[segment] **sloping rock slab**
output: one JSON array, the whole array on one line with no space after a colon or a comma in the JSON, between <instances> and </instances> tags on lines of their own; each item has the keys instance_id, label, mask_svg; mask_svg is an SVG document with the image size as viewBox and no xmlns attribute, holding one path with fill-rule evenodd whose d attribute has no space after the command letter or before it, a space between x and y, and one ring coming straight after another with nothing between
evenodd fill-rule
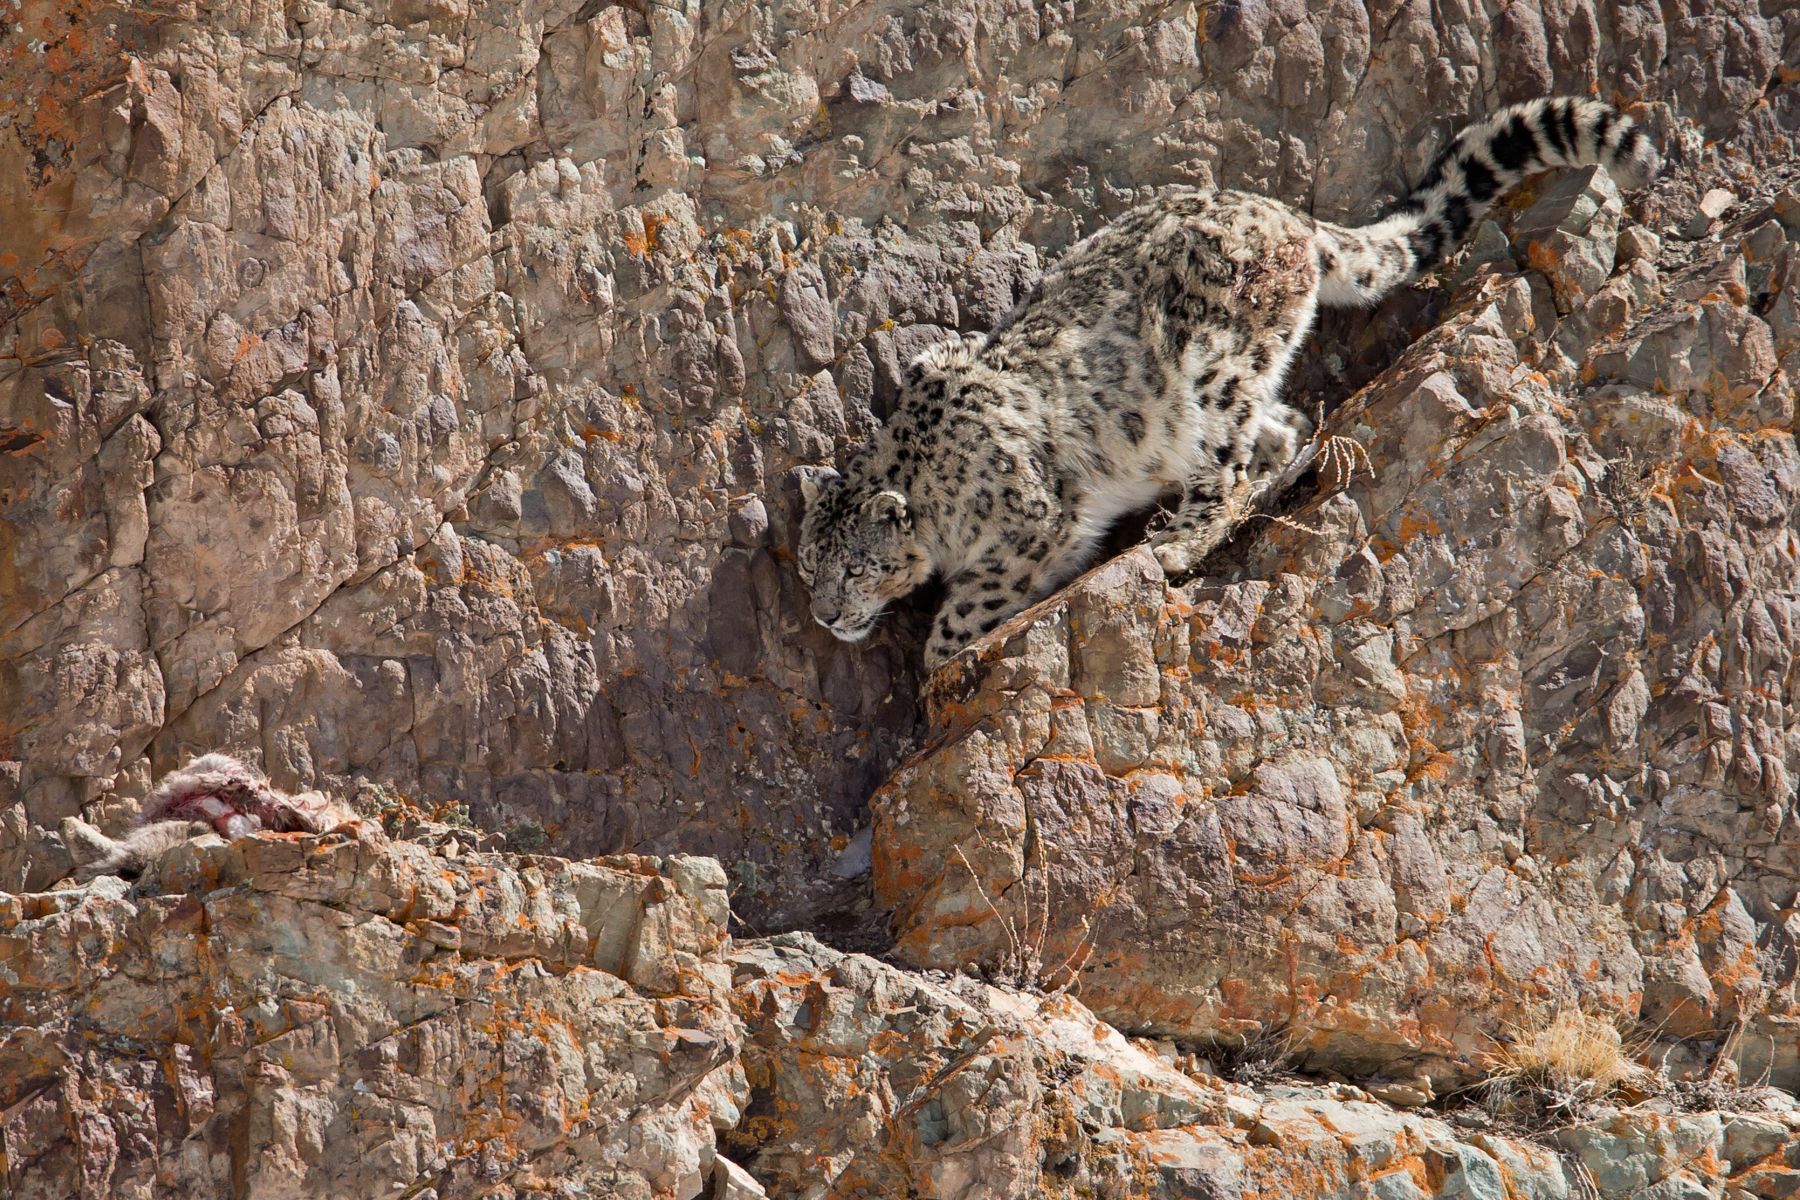
<instances>
[{"instance_id":1,"label":"sloping rock slab","mask_svg":"<svg viewBox=\"0 0 1800 1200\"><path fill-rule=\"evenodd\" d=\"M714 1159L714 1127L735 1121L741 1086L737 1032L726 998L724 877L712 860L619 858L591 863L482 854L450 857L364 829L359 836L265 836L229 844L207 837L170 853L138 887L108 876L83 889L0 897L0 1189L19 1200L169 1196L338 1197L549 1195L696 1196Z\"/></svg>"},{"instance_id":2,"label":"sloping rock slab","mask_svg":"<svg viewBox=\"0 0 1800 1200\"><path fill-rule=\"evenodd\" d=\"M1201 1071L1187 1073L1149 1043L1128 1040L1074 998L1020 994L964 977L927 978L871 959L830 950L804 934L740 944L734 955L736 1005L747 1026L744 1064L753 1092L735 1142L771 1195L813 1198L914 1196L964 1200L1021 1197L1177 1198L1261 1196L1559 1200L1579 1196L1717 1196L1734 1186L1756 1196L1778 1196L1800 1135L1800 1112L1688 1113L1606 1109L1548 1139L1525 1140L1457 1127L1435 1116L1394 1111L1354 1087L1280 1083L1256 1091Z\"/></svg>"}]
</instances>

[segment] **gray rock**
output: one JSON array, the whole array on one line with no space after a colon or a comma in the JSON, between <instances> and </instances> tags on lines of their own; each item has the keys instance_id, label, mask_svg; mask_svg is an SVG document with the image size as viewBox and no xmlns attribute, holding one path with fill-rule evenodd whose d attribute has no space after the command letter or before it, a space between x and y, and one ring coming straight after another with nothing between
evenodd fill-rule
<instances>
[{"instance_id":1,"label":"gray rock","mask_svg":"<svg viewBox=\"0 0 1800 1200\"><path fill-rule=\"evenodd\" d=\"M1731 191L1721 188L1715 188L1707 191L1698 204L1695 211L1682 228L1682 235L1690 239L1703 238L1736 202L1736 197Z\"/></svg>"},{"instance_id":2,"label":"gray rock","mask_svg":"<svg viewBox=\"0 0 1800 1200\"><path fill-rule=\"evenodd\" d=\"M1483 220L1476 229L1456 274L1456 282L1461 283L1474 274L1479 267L1489 264L1513 265L1511 244L1498 224L1491 220Z\"/></svg>"},{"instance_id":3,"label":"gray rock","mask_svg":"<svg viewBox=\"0 0 1800 1200\"><path fill-rule=\"evenodd\" d=\"M1626 228L1620 233L1617 245L1617 257L1620 264L1644 261L1654 263L1661 251L1661 240L1653 231L1643 226L1633 225Z\"/></svg>"},{"instance_id":4,"label":"gray rock","mask_svg":"<svg viewBox=\"0 0 1800 1200\"><path fill-rule=\"evenodd\" d=\"M1514 232L1521 260L1542 273L1552 286L1560 312L1568 312L1597 290L1613 272L1621 202L1616 186L1603 169L1595 167L1564 173L1539 192L1536 200L1518 219Z\"/></svg>"},{"instance_id":5,"label":"gray rock","mask_svg":"<svg viewBox=\"0 0 1800 1200\"><path fill-rule=\"evenodd\" d=\"M808 365L817 366L831 361L835 354L833 312L825 294L824 282L816 269L800 268L783 273L780 283L779 300L782 314L793 332L797 348Z\"/></svg>"},{"instance_id":6,"label":"gray rock","mask_svg":"<svg viewBox=\"0 0 1800 1200\"><path fill-rule=\"evenodd\" d=\"M712 1190L710 1200L760 1200L768 1194L752 1175L721 1154L714 1157Z\"/></svg>"},{"instance_id":7,"label":"gray rock","mask_svg":"<svg viewBox=\"0 0 1800 1200\"><path fill-rule=\"evenodd\" d=\"M1777 194L1772 207L1778 220L1787 228L1793 230L1800 230L1800 188L1790 187Z\"/></svg>"},{"instance_id":8,"label":"gray rock","mask_svg":"<svg viewBox=\"0 0 1800 1200\"><path fill-rule=\"evenodd\" d=\"M766 544L769 531L769 518L763 500L753 495L740 498L731 510L728 520L731 540L734 545L746 548L753 548Z\"/></svg>"}]
</instances>

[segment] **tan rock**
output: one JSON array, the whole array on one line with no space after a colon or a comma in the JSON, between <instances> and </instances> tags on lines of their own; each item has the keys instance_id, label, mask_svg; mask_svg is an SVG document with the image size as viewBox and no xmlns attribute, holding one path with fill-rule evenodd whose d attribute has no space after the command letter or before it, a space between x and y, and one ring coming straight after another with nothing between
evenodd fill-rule
<instances>
[{"instance_id":1,"label":"tan rock","mask_svg":"<svg viewBox=\"0 0 1800 1200\"><path fill-rule=\"evenodd\" d=\"M385 1197L426 1188L441 1196L491 1195L496 1186L561 1195L696 1196L712 1163L714 1130L734 1123L743 1094L717 905L690 901L688 881L718 878L716 865L677 859L668 875L643 858L582 863L473 854L449 858L363 827L359 835L261 835L228 843L211 835L170 852L136 889L108 876L81 890L0 898L0 1103L9 1149L8 1184L18 1195L321 1195Z\"/></svg>"},{"instance_id":2,"label":"tan rock","mask_svg":"<svg viewBox=\"0 0 1800 1200\"><path fill-rule=\"evenodd\" d=\"M915 611L851 649L814 627L788 559L797 511L786 473L867 435L923 344L1000 320L1054 253L1159 186L1253 186L1334 218L1368 218L1420 170L1452 121L1520 95L1600 80L1702 174L1729 163L1742 212L1761 212L1792 150L1783 11L1724 0L1689 20L1617 3L1370 15L1362 7L877 1L852 5L498 3L121 5L25 0L8 9L0 96L0 888L34 999L2 994L7 1188L30 1195L335 1194L411 1180L423 1195L590 1186L590 1194L687 1195L719 1184L706 1128L736 1121L720 963L727 888L758 929L863 913L869 793L927 738L933 745L887 793L876 869L958 963L1003 943L1001 972L1114 980L1094 995L1132 1029L1214 1027L1230 1042L1299 1013L1342 1067L1472 1053L1509 999L1576 990L1686 1029L1744 1023L1744 1078L1791 1077L1793 852L1789 539L1800 259L1755 230L1751 264L1719 241L1656 247L1604 279L1606 235L1551 222L1537 268L1483 243L1484 264L1446 310L1430 287L1325 324L1292 385L1309 402L1382 378L1334 424L1379 466L1263 540L1199 588L1172 594L1134 558L1010 635L978 687L943 679L924 717ZM162 772L208 750L237 752L284 789L382 793L557 853L704 850L731 864L604 865L362 841L190 843L145 890L44 895L70 868L65 818L118 829ZM1273 1167L1287 1145L1371 1179L1322 1121L1264 1113L1220 1139L1111 1124L1106 1178L1182 1194ZM1053 1075L956 1101L993 1145L908 1149L894 1177L945 1188L1051 1171L1009 1121L1057 1089ZM1706 175L1628 201L1634 221L1672 228ZM1369 1151L1397 1194L1466 1160ZM1391 371L1396 352L1441 319L1435 340Z\"/></svg>"}]
</instances>

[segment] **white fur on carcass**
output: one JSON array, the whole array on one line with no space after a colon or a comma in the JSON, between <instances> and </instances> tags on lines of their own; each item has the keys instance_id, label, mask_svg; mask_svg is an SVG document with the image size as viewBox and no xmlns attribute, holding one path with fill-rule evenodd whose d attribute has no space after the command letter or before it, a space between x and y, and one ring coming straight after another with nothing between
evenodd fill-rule
<instances>
[{"instance_id":1,"label":"white fur on carcass","mask_svg":"<svg viewBox=\"0 0 1800 1200\"><path fill-rule=\"evenodd\" d=\"M79 861L74 876L82 883L104 874L134 878L169 849L193 837L214 831L227 838L245 837L260 831L323 833L352 818L317 790L290 795L275 788L258 772L230 755L209 753L164 776L143 803L130 828L120 839L110 838L76 818L66 818L61 825L65 844Z\"/></svg>"}]
</instances>

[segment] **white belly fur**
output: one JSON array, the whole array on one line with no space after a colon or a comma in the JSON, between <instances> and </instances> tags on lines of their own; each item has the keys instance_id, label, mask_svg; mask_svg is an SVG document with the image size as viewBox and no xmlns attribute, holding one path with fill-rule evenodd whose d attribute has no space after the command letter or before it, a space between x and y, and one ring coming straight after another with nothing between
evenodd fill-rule
<instances>
[{"instance_id":1,"label":"white belly fur","mask_svg":"<svg viewBox=\"0 0 1800 1200\"><path fill-rule=\"evenodd\" d=\"M1119 518L1149 505L1175 484L1150 478L1138 478L1096 480L1084 500L1080 523L1081 534L1088 537L1104 536Z\"/></svg>"}]
</instances>

